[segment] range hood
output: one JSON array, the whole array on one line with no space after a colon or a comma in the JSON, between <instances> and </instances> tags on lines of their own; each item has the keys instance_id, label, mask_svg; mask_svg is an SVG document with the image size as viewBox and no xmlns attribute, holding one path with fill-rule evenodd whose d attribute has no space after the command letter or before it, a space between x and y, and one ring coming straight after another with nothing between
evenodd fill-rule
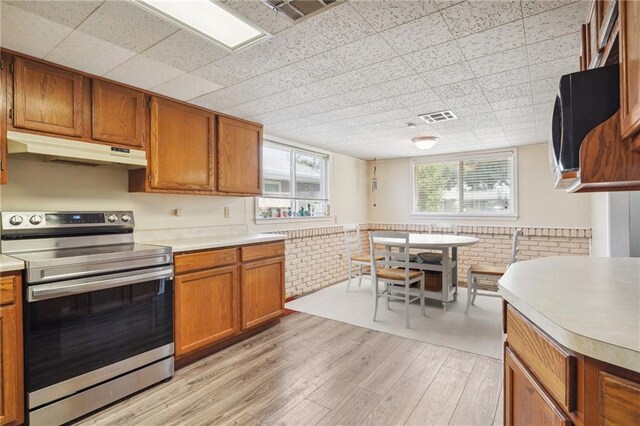
<instances>
[{"instance_id":1,"label":"range hood","mask_svg":"<svg viewBox=\"0 0 640 426\"><path fill-rule=\"evenodd\" d=\"M8 155L40 159L44 161L59 162L88 165L116 165L131 169L143 168L147 166L146 152L143 150L118 148L105 145L19 132L7 131Z\"/></svg>"}]
</instances>

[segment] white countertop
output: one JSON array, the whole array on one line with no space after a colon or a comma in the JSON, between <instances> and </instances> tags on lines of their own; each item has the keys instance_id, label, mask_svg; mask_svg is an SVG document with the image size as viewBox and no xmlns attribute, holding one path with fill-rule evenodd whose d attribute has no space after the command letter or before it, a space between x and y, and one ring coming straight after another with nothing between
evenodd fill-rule
<instances>
[{"instance_id":1,"label":"white countertop","mask_svg":"<svg viewBox=\"0 0 640 426\"><path fill-rule=\"evenodd\" d=\"M24 269L24 262L20 260L11 257L0 253L0 272L8 272L13 271L20 270Z\"/></svg>"},{"instance_id":2,"label":"white countertop","mask_svg":"<svg viewBox=\"0 0 640 426\"><path fill-rule=\"evenodd\" d=\"M207 249L227 247L250 244L284 240L288 237L283 234L267 234L262 233L258 234L246 234L224 235L196 237L169 239L163 240L147 241L143 243L148 244L172 247L174 253L187 251Z\"/></svg>"},{"instance_id":3,"label":"white countertop","mask_svg":"<svg viewBox=\"0 0 640 426\"><path fill-rule=\"evenodd\" d=\"M635 371L640 373L640 258L556 257L545 257L513 264L499 281L501 294L508 302L563 346L578 353Z\"/></svg>"}]
</instances>

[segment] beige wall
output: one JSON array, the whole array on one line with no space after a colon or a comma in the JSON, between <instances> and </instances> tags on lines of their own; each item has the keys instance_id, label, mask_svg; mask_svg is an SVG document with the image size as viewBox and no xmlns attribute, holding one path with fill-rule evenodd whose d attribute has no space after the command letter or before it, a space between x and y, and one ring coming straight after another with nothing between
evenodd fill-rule
<instances>
[{"instance_id":1,"label":"beige wall","mask_svg":"<svg viewBox=\"0 0 640 426\"><path fill-rule=\"evenodd\" d=\"M521 146L518 150L518 220L474 219L452 219L448 221L463 224L541 227L566 227L587 228L591 226L590 209L590 194L567 194L563 191L554 189L548 162L546 145ZM378 190L374 192L369 191L369 221L376 223L435 223L444 221L424 218L416 219L410 217L412 209L412 196L410 159L376 161L378 183ZM371 178L373 165L369 163L369 178Z\"/></svg>"}]
</instances>

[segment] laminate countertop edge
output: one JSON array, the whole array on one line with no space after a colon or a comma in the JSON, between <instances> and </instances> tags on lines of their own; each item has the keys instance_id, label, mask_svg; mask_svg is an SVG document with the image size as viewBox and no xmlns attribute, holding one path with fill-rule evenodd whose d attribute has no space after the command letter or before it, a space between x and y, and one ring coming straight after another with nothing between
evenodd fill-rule
<instances>
[{"instance_id":1,"label":"laminate countertop edge","mask_svg":"<svg viewBox=\"0 0 640 426\"><path fill-rule=\"evenodd\" d=\"M9 272L23 270L25 266L23 261L14 258L0 253L0 272L4 273L5 272Z\"/></svg>"},{"instance_id":2,"label":"laminate countertop edge","mask_svg":"<svg viewBox=\"0 0 640 426\"><path fill-rule=\"evenodd\" d=\"M499 292L506 301L557 342L571 351L611 364L625 368L640 373L640 350L622 346L604 338L597 338L593 336L603 331L595 330L592 337L583 332L578 332L570 326L559 324L555 317L566 304L580 304L580 297L588 297L590 283L582 281L578 276L575 280L586 287L583 292L576 292L574 300L565 300L561 297L556 299L557 303L557 312L548 306L542 307L538 305L539 300L528 300L520 294L516 294L518 289L513 285L518 279L518 271L511 271L510 275L506 274L499 281ZM634 321L634 316L626 315L623 309L614 305L608 305L607 301L602 299L600 308L621 321ZM545 279L544 260L536 265L536 275L530 284L537 280L544 284ZM587 309L587 315L597 318L600 313ZM571 258L563 256L562 261L571 262ZM571 283L563 282L558 282L558 285L571 285ZM558 296L550 292L548 297L553 298ZM635 325L640 331L640 324Z\"/></svg>"},{"instance_id":3,"label":"laminate countertop edge","mask_svg":"<svg viewBox=\"0 0 640 426\"><path fill-rule=\"evenodd\" d=\"M180 238L162 240L142 241L145 244L171 247L174 253L211 249L231 247L253 244L283 241L287 239L287 235L283 234L274 234L259 233L255 234L244 234Z\"/></svg>"}]
</instances>

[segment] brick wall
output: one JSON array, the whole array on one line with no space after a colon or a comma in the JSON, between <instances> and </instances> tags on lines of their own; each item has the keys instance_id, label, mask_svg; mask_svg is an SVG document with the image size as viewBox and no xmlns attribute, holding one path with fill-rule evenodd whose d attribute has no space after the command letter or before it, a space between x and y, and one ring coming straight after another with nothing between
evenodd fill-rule
<instances>
[{"instance_id":1,"label":"brick wall","mask_svg":"<svg viewBox=\"0 0 640 426\"><path fill-rule=\"evenodd\" d=\"M286 294L290 296L308 293L345 280L347 276L343 230L341 226L326 227L288 231L286 243ZM564 255L588 256L591 237L591 229L559 228L523 228L523 234L520 240L520 261L538 257ZM511 254L511 240L515 227L458 226L458 234L478 237L480 241L477 245L460 248L458 252L459 265L458 279L462 287L466 285L466 272L469 265L477 263L499 266L508 264ZM368 230L386 230L427 233L428 225L371 223L361 225L361 235L363 252L368 253ZM432 232L439 232L438 228L434 228ZM484 286L490 283L480 283Z\"/></svg>"}]
</instances>

